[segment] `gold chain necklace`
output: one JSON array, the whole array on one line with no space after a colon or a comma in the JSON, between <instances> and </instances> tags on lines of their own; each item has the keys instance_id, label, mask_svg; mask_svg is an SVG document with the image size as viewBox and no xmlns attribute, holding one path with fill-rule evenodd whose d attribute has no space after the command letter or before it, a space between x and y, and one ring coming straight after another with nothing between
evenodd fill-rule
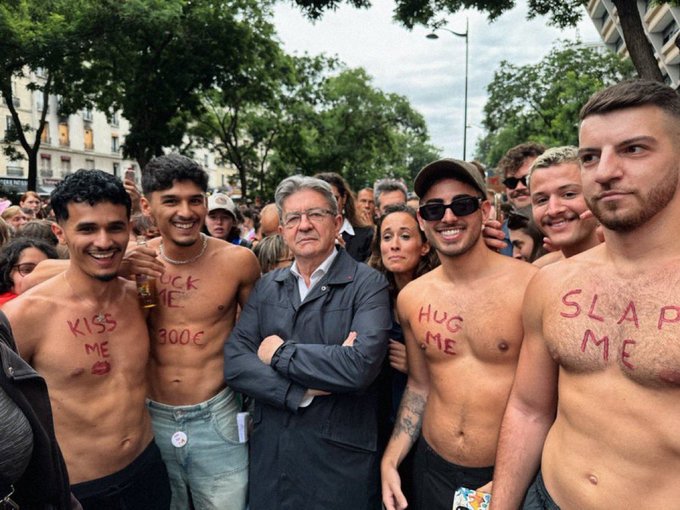
<instances>
[{"instance_id":1,"label":"gold chain necklace","mask_svg":"<svg viewBox=\"0 0 680 510\"><path fill-rule=\"evenodd\" d=\"M74 288L71 284L66 276L66 272L62 273L64 279L66 283L73 293L80 301L85 302L91 301L92 300L87 300L82 297ZM92 320L95 324L103 324L106 322L106 318L105 313L100 311L96 314Z\"/></svg>"},{"instance_id":2,"label":"gold chain necklace","mask_svg":"<svg viewBox=\"0 0 680 510\"><path fill-rule=\"evenodd\" d=\"M203 243L200 252L195 256L189 259L185 260L179 260L173 259L167 256L164 251L163 240L161 239L159 250L159 254L163 260L174 265L180 265L189 264L196 261L205 253L207 246L209 237L202 233L200 233Z\"/></svg>"}]
</instances>

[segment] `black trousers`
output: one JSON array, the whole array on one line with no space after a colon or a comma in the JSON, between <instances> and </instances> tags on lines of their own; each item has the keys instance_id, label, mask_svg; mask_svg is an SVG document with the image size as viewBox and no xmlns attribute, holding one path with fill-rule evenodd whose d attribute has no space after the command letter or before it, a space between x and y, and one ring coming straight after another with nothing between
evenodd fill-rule
<instances>
[{"instance_id":1,"label":"black trousers","mask_svg":"<svg viewBox=\"0 0 680 510\"><path fill-rule=\"evenodd\" d=\"M156 444L153 440L146 449L129 465L122 470L102 478L72 485L71 490L75 496L80 502L84 510L166 510L170 509L171 493L167 471Z\"/></svg>"},{"instance_id":2,"label":"black trousers","mask_svg":"<svg viewBox=\"0 0 680 510\"><path fill-rule=\"evenodd\" d=\"M414 510L451 510L456 489L462 487L477 489L493 479L493 467L474 468L461 466L448 462L436 453L421 436L417 442L414 460Z\"/></svg>"},{"instance_id":3,"label":"black trousers","mask_svg":"<svg viewBox=\"0 0 680 510\"><path fill-rule=\"evenodd\" d=\"M525 510L560 510L559 506L553 501L546 488L540 471L539 471L534 481L530 486L525 497L522 509Z\"/></svg>"}]
</instances>

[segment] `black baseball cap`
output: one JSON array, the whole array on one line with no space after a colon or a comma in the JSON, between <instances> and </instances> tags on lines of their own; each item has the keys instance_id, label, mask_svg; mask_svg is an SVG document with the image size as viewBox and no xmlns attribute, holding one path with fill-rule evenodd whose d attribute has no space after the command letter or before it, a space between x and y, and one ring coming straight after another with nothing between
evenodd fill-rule
<instances>
[{"instance_id":1,"label":"black baseball cap","mask_svg":"<svg viewBox=\"0 0 680 510\"><path fill-rule=\"evenodd\" d=\"M431 186L436 182L445 178L456 178L473 186L486 198L487 194L487 190L485 181L480 172L475 166L465 161L449 158L445 158L430 163L421 169L417 175L414 182L414 189L419 198L422 198Z\"/></svg>"}]
</instances>

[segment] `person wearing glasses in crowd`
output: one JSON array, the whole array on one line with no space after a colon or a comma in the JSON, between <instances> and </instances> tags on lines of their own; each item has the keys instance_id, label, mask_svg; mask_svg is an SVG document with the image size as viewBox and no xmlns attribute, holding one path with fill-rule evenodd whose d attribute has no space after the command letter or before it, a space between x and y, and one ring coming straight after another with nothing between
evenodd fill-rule
<instances>
[{"instance_id":1,"label":"person wearing glasses in crowd","mask_svg":"<svg viewBox=\"0 0 680 510\"><path fill-rule=\"evenodd\" d=\"M391 321L387 281L380 273L357 261L335 243L343 220L328 182L311 177L293 176L282 181L276 189L275 199L281 220L280 231L296 260L290 268L274 270L263 276L255 286L225 347L224 376L229 386L255 399L251 445L249 508L253 510L320 508L327 510L374 510L380 506L378 434L378 412L381 387L376 379L383 365Z\"/></svg>"},{"instance_id":2,"label":"person wearing glasses in crowd","mask_svg":"<svg viewBox=\"0 0 680 510\"><path fill-rule=\"evenodd\" d=\"M529 192L528 175L533 161L546 150L544 145L533 142L528 142L516 146L508 150L498 163L498 169L504 177L503 183L506 189L505 193L510 204L519 212L527 217L531 217L530 209L531 203ZM508 229L507 220L500 222L492 218L485 225L484 235L491 240L490 244L501 253L508 256L513 256L513 248Z\"/></svg>"},{"instance_id":3,"label":"person wearing glasses in crowd","mask_svg":"<svg viewBox=\"0 0 680 510\"><path fill-rule=\"evenodd\" d=\"M383 502L388 510L411 508L422 510L451 509L455 491L460 487L475 489L492 480L497 437L505 404L512 384L523 333L520 314L523 293L536 268L523 262L498 254L487 246L481 234L482 226L491 209L485 183L479 171L469 163L452 159L443 159L427 164L416 177L413 187L421 200L418 215L420 227L440 257L441 265L407 285L398 296L398 314L406 339L408 363L408 380L393 433L381 463ZM415 443L416 447L414 463L414 501L408 503L403 494L397 467Z\"/></svg>"},{"instance_id":4,"label":"person wearing glasses in crowd","mask_svg":"<svg viewBox=\"0 0 680 510\"><path fill-rule=\"evenodd\" d=\"M59 258L56 249L47 243L39 240L23 237L11 241L0 249L0 306L23 292L22 282L35 268L38 263L44 260Z\"/></svg>"}]
</instances>

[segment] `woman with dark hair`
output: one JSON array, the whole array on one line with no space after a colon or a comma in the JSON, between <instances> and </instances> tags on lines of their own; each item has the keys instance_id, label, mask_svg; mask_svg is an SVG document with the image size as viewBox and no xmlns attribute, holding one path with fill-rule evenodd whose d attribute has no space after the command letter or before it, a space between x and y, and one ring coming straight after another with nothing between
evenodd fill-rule
<instances>
[{"instance_id":1,"label":"woman with dark hair","mask_svg":"<svg viewBox=\"0 0 680 510\"><path fill-rule=\"evenodd\" d=\"M59 258L56 249L47 243L37 239L20 237L9 242L0 250L0 305L18 296L23 291L22 280L33 271L38 263L49 258L54 259Z\"/></svg>"},{"instance_id":2,"label":"woman with dark hair","mask_svg":"<svg viewBox=\"0 0 680 510\"><path fill-rule=\"evenodd\" d=\"M516 211L512 210L508 216L508 228L513 251L513 257L517 259L532 263L537 259L546 254L546 252L543 247L543 240L544 234L538 229L530 218Z\"/></svg>"},{"instance_id":3,"label":"woman with dark hair","mask_svg":"<svg viewBox=\"0 0 680 510\"><path fill-rule=\"evenodd\" d=\"M371 244L374 234L374 230L372 226L367 224L356 211L354 194L345 179L337 173L329 172L325 172L313 176L330 184L334 195L338 204L338 209L343 216L344 220L338 237L338 241L353 258L358 261L363 262L367 260L371 253Z\"/></svg>"},{"instance_id":4,"label":"woman with dark hair","mask_svg":"<svg viewBox=\"0 0 680 510\"><path fill-rule=\"evenodd\" d=\"M377 234L372 245L372 254L367 264L384 274L388 280L394 310L398 293L411 281L438 266L439 262L436 252L429 244L418 224L416 210L404 204L387 205L384 214L378 219L376 227ZM403 333L395 312L393 311L393 324L390 332L389 353L389 366L382 373L385 391L390 396L383 399L384 406L381 410L383 448L389 438L406 384L408 367ZM400 466L405 494L409 491L408 482L411 476L403 476L410 470L411 454Z\"/></svg>"}]
</instances>

